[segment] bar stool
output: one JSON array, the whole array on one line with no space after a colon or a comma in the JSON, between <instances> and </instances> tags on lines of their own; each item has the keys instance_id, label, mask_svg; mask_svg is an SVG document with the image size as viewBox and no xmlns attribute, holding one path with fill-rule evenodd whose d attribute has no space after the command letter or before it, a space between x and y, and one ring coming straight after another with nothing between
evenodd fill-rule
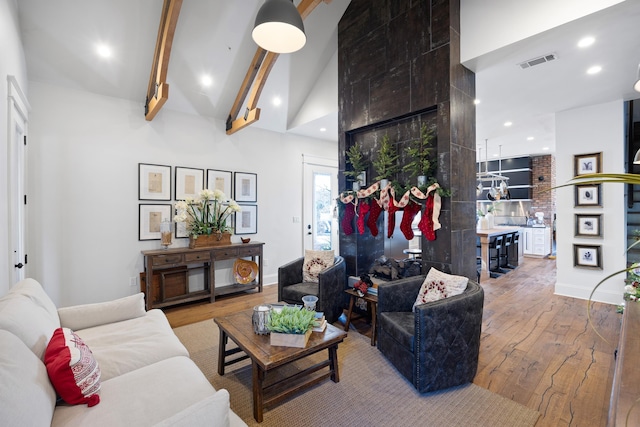
<instances>
[{"instance_id":1,"label":"bar stool","mask_svg":"<svg viewBox=\"0 0 640 427\"><path fill-rule=\"evenodd\" d=\"M502 249L499 256L500 259L499 266L502 272L507 272L514 267L509 264L509 258L510 248L512 244L513 237L513 233L505 235ZM510 269L508 270L502 270L504 269Z\"/></svg>"},{"instance_id":2,"label":"bar stool","mask_svg":"<svg viewBox=\"0 0 640 427\"><path fill-rule=\"evenodd\" d=\"M517 268L519 264L519 242L520 232L514 232L513 235L513 240L510 248L511 248L509 255L508 261L511 268Z\"/></svg>"},{"instance_id":3,"label":"bar stool","mask_svg":"<svg viewBox=\"0 0 640 427\"><path fill-rule=\"evenodd\" d=\"M500 256L502 249L504 239L504 235L498 235L490 238L488 247L489 251L489 273L490 277L495 278L500 277L503 272L500 268ZM493 263L495 260L495 266Z\"/></svg>"}]
</instances>

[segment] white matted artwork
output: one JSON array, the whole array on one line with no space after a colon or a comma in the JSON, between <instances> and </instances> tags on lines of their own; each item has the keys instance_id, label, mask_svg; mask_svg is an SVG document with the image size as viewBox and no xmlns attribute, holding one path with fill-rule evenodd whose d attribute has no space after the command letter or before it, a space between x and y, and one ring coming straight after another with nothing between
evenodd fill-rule
<instances>
[{"instance_id":1,"label":"white matted artwork","mask_svg":"<svg viewBox=\"0 0 640 427\"><path fill-rule=\"evenodd\" d=\"M574 267L580 267L596 269L602 269L601 248L599 245L590 245L574 244Z\"/></svg>"},{"instance_id":2,"label":"white matted artwork","mask_svg":"<svg viewBox=\"0 0 640 427\"><path fill-rule=\"evenodd\" d=\"M171 166L139 163L139 200L156 200L167 201L171 200Z\"/></svg>"},{"instance_id":3,"label":"white matted artwork","mask_svg":"<svg viewBox=\"0 0 640 427\"><path fill-rule=\"evenodd\" d=\"M601 197L602 195L601 184L587 184L583 185L575 185L575 207L602 207L602 202Z\"/></svg>"},{"instance_id":4,"label":"white matted artwork","mask_svg":"<svg viewBox=\"0 0 640 427\"><path fill-rule=\"evenodd\" d=\"M235 192L235 196L234 198L236 202L257 202L257 174L253 173L249 173L235 172L235 181L234 186Z\"/></svg>"},{"instance_id":5,"label":"white matted artwork","mask_svg":"<svg viewBox=\"0 0 640 427\"><path fill-rule=\"evenodd\" d=\"M204 169L200 169L181 167L175 167L175 200L184 200L188 198L197 198L200 192L203 188L204 180Z\"/></svg>"},{"instance_id":6,"label":"white matted artwork","mask_svg":"<svg viewBox=\"0 0 640 427\"><path fill-rule=\"evenodd\" d=\"M241 235L242 234L257 234L257 212L258 208L257 205L240 205L241 211L235 213L235 234Z\"/></svg>"},{"instance_id":7,"label":"white matted artwork","mask_svg":"<svg viewBox=\"0 0 640 427\"><path fill-rule=\"evenodd\" d=\"M160 223L164 220L172 220L171 211L172 213L172 208L171 204L139 204L139 240L161 240L160 229Z\"/></svg>"},{"instance_id":8,"label":"white matted artwork","mask_svg":"<svg viewBox=\"0 0 640 427\"><path fill-rule=\"evenodd\" d=\"M232 172L219 170L207 169L207 189L211 190L215 190L217 189L223 192L228 198L232 197Z\"/></svg>"},{"instance_id":9,"label":"white matted artwork","mask_svg":"<svg viewBox=\"0 0 640 427\"><path fill-rule=\"evenodd\" d=\"M575 214L575 237L603 237L602 222L602 214Z\"/></svg>"}]
</instances>

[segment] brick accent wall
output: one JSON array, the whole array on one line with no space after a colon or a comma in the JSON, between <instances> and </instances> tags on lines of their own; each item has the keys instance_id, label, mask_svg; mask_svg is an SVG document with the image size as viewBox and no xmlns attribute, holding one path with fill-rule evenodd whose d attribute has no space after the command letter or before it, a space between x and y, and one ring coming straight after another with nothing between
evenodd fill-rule
<instances>
[{"instance_id":1,"label":"brick accent wall","mask_svg":"<svg viewBox=\"0 0 640 427\"><path fill-rule=\"evenodd\" d=\"M554 214L556 213L556 191L549 190L556 185L556 179L555 156L549 155L532 157L532 186L533 184L531 210L530 214L532 215L536 212L544 212L545 216L545 221L549 227L553 225Z\"/></svg>"}]
</instances>

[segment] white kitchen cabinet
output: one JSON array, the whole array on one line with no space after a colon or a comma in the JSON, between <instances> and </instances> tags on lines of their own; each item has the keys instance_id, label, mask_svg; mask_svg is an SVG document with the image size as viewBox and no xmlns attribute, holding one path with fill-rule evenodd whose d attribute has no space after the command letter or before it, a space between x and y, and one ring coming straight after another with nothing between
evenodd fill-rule
<instances>
[{"instance_id":1,"label":"white kitchen cabinet","mask_svg":"<svg viewBox=\"0 0 640 427\"><path fill-rule=\"evenodd\" d=\"M551 229L548 227L535 227L533 228L523 228L523 254L539 257L543 257L549 255L551 250Z\"/></svg>"}]
</instances>

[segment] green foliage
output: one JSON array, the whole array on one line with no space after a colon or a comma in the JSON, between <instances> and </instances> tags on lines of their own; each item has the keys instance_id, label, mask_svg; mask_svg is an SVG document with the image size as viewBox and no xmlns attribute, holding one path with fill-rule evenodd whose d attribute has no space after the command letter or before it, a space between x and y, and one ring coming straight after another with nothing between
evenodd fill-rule
<instances>
[{"instance_id":1,"label":"green foliage","mask_svg":"<svg viewBox=\"0 0 640 427\"><path fill-rule=\"evenodd\" d=\"M400 169L398 162L399 155L397 154L395 145L390 142L388 135L385 134L382 140L380 150L379 150L377 159L372 162L375 169L378 174L374 179L378 181L382 179L391 179Z\"/></svg>"},{"instance_id":2,"label":"green foliage","mask_svg":"<svg viewBox=\"0 0 640 427\"><path fill-rule=\"evenodd\" d=\"M434 175L437 164L432 161L431 157L433 149L433 145L435 138L435 129L433 128L427 129L426 124L423 124L420 132L420 138L413 141L410 144L406 149L407 157L409 162L404 165L402 171L410 173L410 177L416 177L420 175L423 175L428 177Z\"/></svg>"},{"instance_id":3,"label":"green foliage","mask_svg":"<svg viewBox=\"0 0 640 427\"><path fill-rule=\"evenodd\" d=\"M279 333L298 334L304 334L314 326L315 315L315 311L312 311L289 306L284 306L280 312L271 311L267 326L270 331Z\"/></svg>"},{"instance_id":4,"label":"green foliage","mask_svg":"<svg viewBox=\"0 0 640 427\"><path fill-rule=\"evenodd\" d=\"M352 167L352 171L345 171L344 174L349 177L356 179L362 172L366 170L367 165L358 145L354 143L346 152L347 160Z\"/></svg>"}]
</instances>

